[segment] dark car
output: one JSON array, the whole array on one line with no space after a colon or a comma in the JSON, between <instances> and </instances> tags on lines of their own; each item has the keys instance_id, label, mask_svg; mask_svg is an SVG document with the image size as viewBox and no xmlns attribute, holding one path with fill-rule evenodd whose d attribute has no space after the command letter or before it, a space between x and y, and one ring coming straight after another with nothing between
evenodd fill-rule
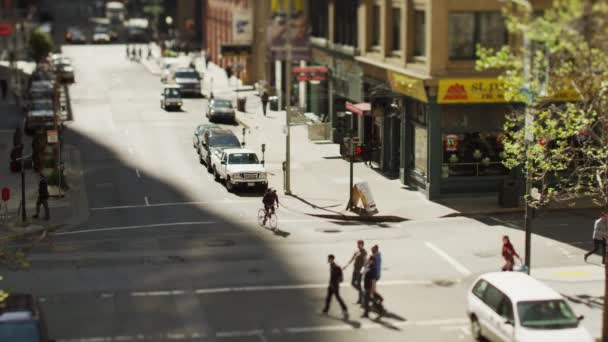
<instances>
[{"instance_id":1,"label":"dark car","mask_svg":"<svg viewBox=\"0 0 608 342\"><path fill-rule=\"evenodd\" d=\"M78 28L69 28L66 32L65 37L65 41L69 43L76 44L84 44L87 42L86 37L83 31Z\"/></svg>"},{"instance_id":2,"label":"dark car","mask_svg":"<svg viewBox=\"0 0 608 342\"><path fill-rule=\"evenodd\" d=\"M193 137L193 146L197 151L198 152L200 158L200 150L203 137L206 131L210 130L211 129L221 129L221 127L217 125L213 124L201 124L195 129Z\"/></svg>"},{"instance_id":3,"label":"dark car","mask_svg":"<svg viewBox=\"0 0 608 342\"><path fill-rule=\"evenodd\" d=\"M234 123L236 120L235 111L230 100L218 99L213 99L209 101L206 115L210 121L217 121L219 120Z\"/></svg>"},{"instance_id":4,"label":"dark car","mask_svg":"<svg viewBox=\"0 0 608 342\"><path fill-rule=\"evenodd\" d=\"M7 299L0 304L0 341L39 342L49 342L54 341L49 338L46 325L45 319L38 302L32 295L26 294L10 294Z\"/></svg>"},{"instance_id":5,"label":"dark car","mask_svg":"<svg viewBox=\"0 0 608 342\"><path fill-rule=\"evenodd\" d=\"M242 148L241 144L232 131L224 129L209 129L204 133L202 141L200 145L199 154L201 162L205 163L208 171L212 172L211 163L211 154L223 149L232 148Z\"/></svg>"},{"instance_id":6,"label":"dark car","mask_svg":"<svg viewBox=\"0 0 608 342\"><path fill-rule=\"evenodd\" d=\"M180 68L175 70L171 76L173 82L181 87L182 94L186 95L187 94L197 96L201 96L201 78L199 74L195 69L187 68Z\"/></svg>"}]
</instances>

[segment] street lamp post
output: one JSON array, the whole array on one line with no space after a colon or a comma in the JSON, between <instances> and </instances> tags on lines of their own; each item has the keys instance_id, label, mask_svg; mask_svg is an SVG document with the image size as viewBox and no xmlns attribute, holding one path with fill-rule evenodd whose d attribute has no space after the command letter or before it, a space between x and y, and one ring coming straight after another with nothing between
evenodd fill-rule
<instances>
[{"instance_id":1,"label":"street lamp post","mask_svg":"<svg viewBox=\"0 0 608 342\"><path fill-rule=\"evenodd\" d=\"M292 77L292 55L293 43L291 40L291 23L293 11L293 0L288 0L286 27L286 43L287 41L286 50L287 54L286 63L286 133L286 151L284 189L285 194L290 195L291 193L291 185L290 178L291 174L290 163L290 142L291 144L290 129L291 103Z\"/></svg>"}]
</instances>

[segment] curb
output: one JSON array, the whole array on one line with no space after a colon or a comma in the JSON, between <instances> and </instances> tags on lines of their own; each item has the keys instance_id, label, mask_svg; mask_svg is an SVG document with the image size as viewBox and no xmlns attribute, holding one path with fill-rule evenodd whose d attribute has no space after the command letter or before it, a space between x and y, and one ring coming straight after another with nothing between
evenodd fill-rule
<instances>
[{"instance_id":1,"label":"curb","mask_svg":"<svg viewBox=\"0 0 608 342\"><path fill-rule=\"evenodd\" d=\"M409 219L393 215L388 215L366 216L361 216L333 214L316 214L308 213L305 215L321 218L335 220L347 221L364 222L371 222L378 223L389 222L398 223L406 221L409 221Z\"/></svg>"}]
</instances>

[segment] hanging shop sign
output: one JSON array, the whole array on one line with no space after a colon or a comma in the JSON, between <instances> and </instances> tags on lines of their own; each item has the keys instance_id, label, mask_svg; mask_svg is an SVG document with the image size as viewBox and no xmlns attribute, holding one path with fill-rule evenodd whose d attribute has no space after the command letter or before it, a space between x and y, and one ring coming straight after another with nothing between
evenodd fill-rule
<instances>
[{"instance_id":1,"label":"hanging shop sign","mask_svg":"<svg viewBox=\"0 0 608 342\"><path fill-rule=\"evenodd\" d=\"M293 60L310 60L311 53L310 42L310 27L307 16L304 10L304 0L271 0L271 12L267 30L268 44L270 52L270 58L273 60L286 60L289 53L290 53ZM291 15L287 14L291 10ZM291 1L291 8L289 5Z\"/></svg>"},{"instance_id":2,"label":"hanging shop sign","mask_svg":"<svg viewBox=\"0 0 608 342\"><path fill-rule=\"evenodd\" d=\"M482 78L480 79L444 79L439 81L437 101L442 104L459 103L504 103L509 102L505 99L503 86L498 78ZM579 98L574 89L564 87L547 96L546 100L551 101L575 101Z\"/></svg>"},{"instance_id":3,"label":"hanging shop sign","mask_svg":"<svg viewBox=\"0 0 608 342\"><path fill-rule=\"evenodd\" d=\"M311 66L309 67L297 67L293 68L293 71L296 76L297 81L325 81L327 78L327 74L330 70L324 66Z\"/></svg>"},{"instance_id":4,"label":"hanging shop sign","mask_svg":"<svg viewBox=\"0 0 608 342\"><path fill-rule=\"evenodd\" d=\"M253 41L253 13L252 8L246 8L235 11L232 15L232 42L236 44L250 45Z\"/></svg>"},{"instance_id":5,"label":"hanging shop sign","mask_svg":"<svg viewBox=\"0 0 608 342\"><path fill-rule=\"evenodd\" d=\"M423 80L412 77L399 73L392 71L387 71L388 75L388 79L392 91L398 93L417 99L423 102L428 102L428 99L426 91Z\"/></svg>"}]
</instances>

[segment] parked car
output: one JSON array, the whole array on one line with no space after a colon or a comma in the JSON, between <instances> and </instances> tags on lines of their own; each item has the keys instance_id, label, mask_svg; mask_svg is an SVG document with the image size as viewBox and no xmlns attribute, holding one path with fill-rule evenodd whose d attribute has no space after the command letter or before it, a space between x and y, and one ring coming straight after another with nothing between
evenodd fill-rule
<instances>
[{"instance_id":1,"label":"parked car","mask_svg":"<svg viewBox=\"0 0 608 342\"><path fill-rule=\"evenodd\" d=\"M209 172L213 171L211 163L211 154L216 151L220 151L227 148L241 148L241 144L232 131L223 129L207 129L204 134L200 147L200 161L205 163Z\"/></svg>"},{"instance_id":2,"label":"parked car","mask_svg":"<svg viewBox=\"0 0 608 342\"><path fill-rule=\"evenodd\" d=\"M161 108L167 110L175 109L180 111L183 103L181 95L180 86L174 85L166 85L163 90L161 94L161 98L160 103Z\"/></svg>"},{"instance_id":3,"label":"parked car","mask_svg":"<svg viewBox=\"0 0 608 342\"><path fill-rule=\"evenodd\" d=\"M482 275L474 282L467 295L467 314L470 320L472 336L478 340L484 338L491 341L534 342L540 341L567 342L573 341L590 342L594 340L588 332L580 323L584 316L577 317L566 301L559 293L537 280L521 272L495 272Z\"/></svg>"},{"instance_id":4,"label":"parked car","mask_svg":"<svg viewBox=\"0 0 608 342\"><path fill-rule=\"evenodd\" d=\"M49 342L54 341L49 338L46 322L44 315L37 300L32 295L12 293L0 304L0 341L38 342Z\"/></svg>"},{"instance_id":5,"label":"parked car","mask_svg":"<svg viewBox=\"0 0 608 342\"><path fill-rule=\"evenodd\" d=\"M198 154L200 158L200 150L203 137L206 131L210 130L211 129L221 129L221 127L217 125L213 124L201 124L195 129L193 137L193 147L197 150L197 154Z\"/></svg>"},{"instance_id":6,"label":"parked car","mask_svg":"<svg viewBox=\"0 0 608 342\"><path fill-rule=\"evenodd\" d=\"M238 148L232 149L214 150L211 156L211 162L214 176L216 180L223 181L228 191L232 192L239 188L253 188L262 190L266 190L268 186L267 175L265 168L258 158L255 152L245 149Z\"/></svg>"},{"instance_id":7,"label":"parked car","mask_svg":"<svg viewBox=\"0 0 608 342\"><path fill-rule=\"evenodd\" d=\"M232 123L236 121L236 116L235 111L230 100L220 99L213 99L209 101L206 115L210 121L216 121L220 120Z\"/></svg>"},{"instance_id":8,"label":"parked car","mask_svg":"<svg viewBox=\"0 0 608 342\"><path fill-rule=\"evenodd\" d=\"M54 107L52 99L36 99L29 102L29 103L26 107L27 109L25 123L25 128L26 132L31 133L41 128L48 129L52 128L54 125Z\"/></svg>"},{"instance_id":9,"label":"parked car","mask_svg":"<svg viewBox=\"0 0 608 342\"><path fill-rule=\"evenodd\" d=\"M84 33L81 29L73 27L70 27L66 32L65 37L65 41L69 43L76 44L85 44L87 41L86 37Z\"/></svg>"},{"instance_id":10,"label":"parked car","mask_svg":"<svg viewBox=\"0 0 608 342\"><path fill-rule=\"evenodd\" d=\"M112 39L111 37L108 29L102 26L97 26L94 30L92 38L94 44L105 44L110 43Z\"/></svg>"},{"instance_id":11,"label":"parked car","mask_svg":"<svg viewBox=\"0 0 608 342\"><path fill-rule=\"evenodd\" d=\"M195 96L201 96L201 78L199 74L195 69L187 68L178 68L172 73L171 78L173 82L181 87L182 94L186 95L187 94Z\"/></svg>"}]
</instances>

